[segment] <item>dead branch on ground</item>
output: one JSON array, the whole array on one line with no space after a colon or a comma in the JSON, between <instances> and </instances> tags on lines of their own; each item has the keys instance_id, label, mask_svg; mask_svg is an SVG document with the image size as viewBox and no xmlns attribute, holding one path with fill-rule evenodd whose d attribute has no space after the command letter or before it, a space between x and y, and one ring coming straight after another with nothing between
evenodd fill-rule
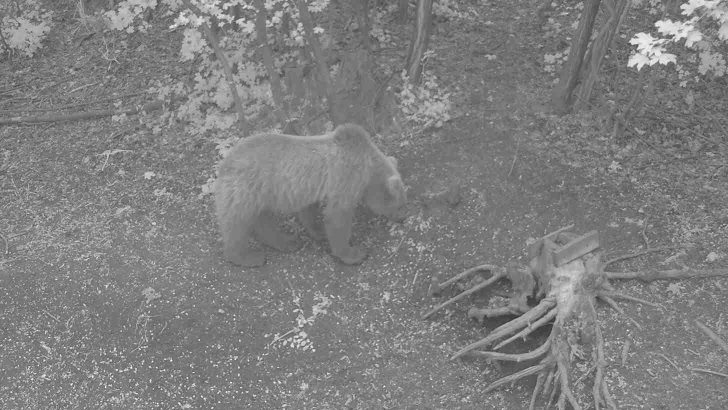
<instances>
[{"instance_id":1,"label":"dead branch on ground","mask_svg":"<svg viewBox=\"0 0 728 410\"><path fill-rule=\"evenodd\" d=\"M0 118L0 126L5 125L20 125L18 124L30 125L39 123L83 120L114 116L115 115L134 115L140 113L149 112L161 109L164 104L162 101L155 101L146 104L140 107L131 108L124 110L115 109L73 113L32 116L23 116L4 118Z\"/></svg>"}]
</instances>

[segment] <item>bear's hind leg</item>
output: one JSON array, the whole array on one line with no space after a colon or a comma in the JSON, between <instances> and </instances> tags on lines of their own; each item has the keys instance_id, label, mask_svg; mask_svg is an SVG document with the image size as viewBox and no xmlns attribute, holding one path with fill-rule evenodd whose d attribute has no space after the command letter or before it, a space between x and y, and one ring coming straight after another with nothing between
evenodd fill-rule
<instances>
[{"instance_id":1,"label":"bear's hind leg","mask_svg":"<svg viewBox=\"0 0 728 410\"><path fill-rule=\"evenodd\" d=\"M250 219L240 218L235 217L221 223L221 230L223 238L224 247L223 254L225 259L236 265L246 267L257 267L262 266L265 262L265 255L263 251L252 249L250 245L250 234L252 230Z\"/></svg>"},{"instance_id":2,"label":"bear's hind leg","mask_svg":"<svg viewBox=\"0 0 728 410\"><path fill-rule=\"evenodd\" d=\"M318 220L320 213L320 206L318 203L314 203L299 211L297 216L300 222L312 238L317 241L321 241L325 239L325 234L321 225Z\"/></svg>"},{"instance_id":3,"label":"bear's hind leg","mask_svg":"<svg viewBox=\"0 0 728 410\"><path fill-rule=\"evenodd\" d=\"M266 211L260 214L258 217L254 227L254 231L258 240L264 244L282 252L293 252L300 248L300 243L296 240L295 236L287 234L280 230L274 217L271 213Z\"/></svg>"},{"instance_id":4,"label":"bear's hind leg","mask_svg":"<svg viewBox=\"0 0 728 410\"><path fill-rule=\"evenodd\" d=\"M324 224L332 254L346 264L351 265L361 263L367 255L365 251L359 247L355 246L350 246L349 242L351 234L354 212L354 208L346 209L330 209L327 207L324 212Z\"/></svg>"}]
</instances>

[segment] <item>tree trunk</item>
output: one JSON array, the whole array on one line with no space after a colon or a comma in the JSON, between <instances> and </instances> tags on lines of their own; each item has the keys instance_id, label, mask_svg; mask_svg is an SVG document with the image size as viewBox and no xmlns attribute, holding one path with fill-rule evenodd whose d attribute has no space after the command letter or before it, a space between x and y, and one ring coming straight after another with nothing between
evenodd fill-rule
<instances>
[{"instance_id":1,"label":"tree trunk","mask_svg":"<svg viewBox=\"0 0 728 410\"><path fill-rule=\"evenodd\" d=\"M408 78L412 84L419 84L421 79L423 58L428 45L432 22L432 8L433 0L418 0L417 5L415 24L415 31L413 35L413 40L410 46L406 65Z\"/></svg>"},{"instance_id":2,"label":"tree trunk","mask_svg":"<svg viewBox=\"0 0 728 410\"><path fill-rule=\"evenodd\" d=\"M579 102L582 107L587 105L590 99L594 86L599 78L604 57L613 44L614 38L619 31L624 18L628 11L630 0L607 0L605 4L608 15L605 17L603 25L592 41L588 51L585 56L581 75L580 73L581 82L576 93L576 102Z\"/></svg>"},{"instance_id":3,"label":"tree trunk","mask_svg":"<svg viewBox=\"0 0 728 410\"><path fill-rule=\"evenodd\" d=\"M358 21L359 28L361 35L362 46L367 53L371 53L370 36L370 30L369 7L369 0L359 0L361 5L361 9L358 15Z\"/></svg>"},{"instance_id":4,"label":"tree trunk","mask_svg":"<svg viewBox=\"0 0 728 410\"><path fill-rule=\"evenodd\" d=\"M295 2L299 11L300 19L305 31L306 39L313 55L323 89L327 99L328 108L331 119L334 125L338 125L344 122L343 115L338 103L338 99L332 85L332 82L320 43L314 32L313 22L307 4L306 0L296 0Z\"/></svg>"},{"instance_id":5,"label":"tree trunk","mask_svg":"<svg viewBox=\"0 0 728 410\"><path fill-rule=\"evenodd\" d=\"M562 71L559 82L553 91L552 100L554 111L558 114L563 114L567 113L571 110L573 102L572 94L577 84L586 53L594 26L595 19L599 9L600 0L586 0L577 31L572 41L568 60Z\"/></svg>"},{"instance_id":6,"label":"tree trunk","mask_svg":"<svg viewBox=\"0 0 728 410\"><path fill-rule=\"evenodd\" d=\"M408 13L409 0L399 0L398 5L398 18L400 23L403 24L407 21Z\"/></svg>"},{"instance_id":7,"label":"tree trunk","mask_svg":"<svg viewBox=\"0 0 728 410\"><path fill-rule=\"evenodd\" d=\"M278 119L282 124L286 122L288 111L283 96L280 76L274 66L274 62L271 50L268 43L266 24L267 16L265 5L263 0L255 0L255 7L258 9L255 24L257 37L261 52L264 65L268 74L272 96L274 102L276 115Z\"/></svg>"}]
</instances>

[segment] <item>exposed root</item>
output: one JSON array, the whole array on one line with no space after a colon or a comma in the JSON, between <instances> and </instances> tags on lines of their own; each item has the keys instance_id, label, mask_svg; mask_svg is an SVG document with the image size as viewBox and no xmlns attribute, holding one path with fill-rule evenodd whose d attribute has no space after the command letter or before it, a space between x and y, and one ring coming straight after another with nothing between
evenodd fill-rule
<instances>
[{"instance_id":1,"label":"exposed root","mask_svg":"<svg viewBox=\"0 0 728 410\"><path fill-rule=\"evenodd\" d=\"M629 254L617 256L603 263L601 269L604 270L610 265L617 262L634 258L648 254L653 253L674 249L673 247L659 247L655 248L649 248L642 251L637 252Z\"/></svg>"},{"instance_id":2,"label":"exposed root","mask_svg":"<svg viewBox=\"0 0 728 410\"><path fill-rule=\"evenodd\" d=\"M605 271L604 273L607 279L638 279L647 282L658 280L674 280L692 278L704 278L722 276L728 276L728 269L673 269L669 270L651 270L628 272L617 272Z\"/></svg>"},{"instance_id":3,"label":"exposed root","mask_svg":"<svg viewBox=\"0 0 728 410\"><path fill-rule=\"evenodd\" d=\"M608 291L598 291L597 296L601 298L614 298L623 299L643 304L658 308L664 308L663 306L643 299L624 294L618 292Z\"/></svg>"},{"instance_id":4,"label":"exposed root","mask_svg":"<svg viewBox=\"0 0 728 410\"><path fill-rule=\"evenodd\" d=\"M533 390L529 406L529 409L534 409L535 407L537 398L544 388L545 382L546 377L543 371L538 373L536 384Z\"/></svg>"},{"instance_id":5,"label":"exposed root","mask_svg":"<svg viewBox=\"0 0 728 410\"><path fill-rule=\"evenodd\" d=\"M532 393L529 408L534 409L540 398L546 399L546 409L554 402L558 409L591 407L610 410L619 408L609 391L605 375L608 364L604 352L604 339L597 317L595 306L597 298L605 302L641 330L639 323L626 315L614 299L622 299L658 308L663 308L658 304L618 292L610 285L609 279L639 279L647 281L662 279L679 279L699 277L728 276L728 269L700 270L689 269L673 270L650 270L634 272L606 272L605 268L616 262L671 248L653 248L601 262L598 235L595 231L580 236L567 232L570 226L548 234L530 246L528 267L520 267L513 262L502 268L492 265L482 265L466 270L440 285L437 290L451 285L479 271L491 271L491 277L443 302L425 314L422 318L428 318L438 311L505 278L511 282L513 291L508 305L494 308L471 307L467 315L482 322L486 318L513 314L517 317L492 330L487 336L460 349L450 359L456 359L466 356L494 361L526 362L537 361L533 365L492 382L484 391L488 392L526 377L537 375L536 383ZM505 353L498 350L518 339L525 339L537 329L549 323L553 324L547 340L535 349L524 353ZM593 377L593 383L589 389L584 388L582 380ZM536 306L528 306L526 300L535 297L540 300ZM728 351L728 346L718 338L718 343Z\"/></svg>"},{"instance_id":6,"label":"exposed root","mask_svg":"<svg viewBox=\"0 0 728 410\"><path fill-rule=\"evenodd\" d=\"M485 394L496 389L504 385L515 382L523 378L536 374L540 374L548 368L550 364L544 363L537 364L539 365L532 366L510 375L502 378L494 382L487 387L484 391Z\"/></svg>"},{"instance_id":7,"label":"exposed root","mask_svg":"<svg viewBox=\"0 0 728 410\"><path fill-rule=\"evenodd\" d=\"M499 349L508 344L520 338L525 340L526 336L530 334L537 329L546 324L550 322L555 318L557 313L558 313L556 309L552 309L542 317L534 322L518 333L496 345L494 349Z\"/></svg>"},{"instance_id":8,"label":"exposed root","mask_svg":"<svg viewBox=\"0 0 728 410\"><path fill-rule=\"evenodd\" d=\"M481 271L492 271L490 272L496 271L501 269L494 265L487 264L483 264L467 270L459 274L445 282L440 285L442 288L446 287L459 280L463 279L472 274Z\"/></svg>"},{"instance_id":9,"label":"exposed root","mask_svg":"<svg viewBox=\"0 0 728 410\"><path fill-rule=\"evenodd\" d=\"M512 315L518 315L526 312L525 311L508 306L504 307L489 309L484 309L473 307L470 308L468 312L468 319L476 319L481 325L485 317L489 318L501 316Z\"/></svg>"},{"instance_id":10,"label":"exposed root","mask_svg":"<svg viewBox=\"0 0 728 410\"><path fill-rule=\"evenodd\" d=\"M468 354L475 357L495 360L519 362L536 359L541 357L547 353L550 347L550 339L536 349L530 352L515 354L510 354L491 351L473 351Z\"/></svg>"},{"instance_id":11,"label":"exposed root","mask_svg":"<svg viewBox=\"0 0 728 410\"><path fill-rule=\"evenodd\" d=\"M595 337L596 335L596 373L593 388L593 396L596 410L600 410L600 403L603 401L609 409L617 409L617 406L610 394L604 376L607 364L604 354L604 343L602 333L600 328L597 323Z\"/></svg>"},{"instance_id":12,"label":"exposed root","mask_svg":"<svg viewBox=\"0 0 728 410\"><path fill-rule=\"evenodd\" d=\"M439 310L463 298L481 290L489 286L502 278L506 277L505 269L499 268L490 271L493 273L491 278L461 293L437 306L422 316L424 320ZM494 265L483 265L468 270L457 276L464 277L472 273L483 270L489 270ZM454 283L450 280L444 283L447 284Z\"/></svg>"},{"instance_id":13,"label":"exposed root","mask_svg":"<svg viewBox=\"0 0 728 410\"><path fill-rule=\"evenodd\" d=\"M556 304L555 298L548 298L542 300L538 305L523 315L512 320L500 326L494 330L486 337L465 347L452 356L451 360L455 359L475 349L486 347L497 340L510 334L522 328L526 327L533 321L548 313Z\"/></svg>"}]
</instances>

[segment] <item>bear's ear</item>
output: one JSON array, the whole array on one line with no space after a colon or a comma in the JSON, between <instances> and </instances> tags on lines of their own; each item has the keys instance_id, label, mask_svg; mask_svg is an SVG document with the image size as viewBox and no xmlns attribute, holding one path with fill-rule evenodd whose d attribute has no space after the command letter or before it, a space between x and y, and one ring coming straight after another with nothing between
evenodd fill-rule
<instances>
[{"instance_id":1,"label":"bear's ear","mask_svg":"<svg viewBox=\"0 0 728 410\"><path fill-rule=\"evenodd\" d=\"M396 158L391 156L387 156L387 158L389 161L394 167L396 169L398 165L398 162Z\"/></svg>"}]
</instances>

